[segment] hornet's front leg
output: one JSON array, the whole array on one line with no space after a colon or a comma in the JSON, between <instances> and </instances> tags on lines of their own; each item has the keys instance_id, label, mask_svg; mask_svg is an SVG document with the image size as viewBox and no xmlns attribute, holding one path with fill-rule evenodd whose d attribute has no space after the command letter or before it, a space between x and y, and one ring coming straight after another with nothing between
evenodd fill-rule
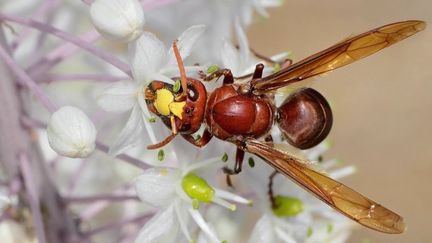
<instances>
[{"instance_id":1,"label":"hornet's front leg","mask_svg":"<svg viewBox=\"0 0 432 243\"><path fill-rule=\"evenodd\" d=\"M188 134L186 135L182 134L183 138L192 144L198 147L202 147L206 145L212 139L213 135L206 129L205 129L201 138L197 139L195 139L192 135Z\"/></svg>"}]
</instances>

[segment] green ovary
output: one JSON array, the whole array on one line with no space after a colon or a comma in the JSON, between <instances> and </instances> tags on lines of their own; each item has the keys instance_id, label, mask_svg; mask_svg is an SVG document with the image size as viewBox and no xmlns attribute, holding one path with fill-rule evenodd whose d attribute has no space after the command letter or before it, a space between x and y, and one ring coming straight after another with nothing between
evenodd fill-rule
<instances>
[{"instance_id":1,"label":"green ovary","mask_svg":"<svg viewBox=\"0 0 432 243\"><path fill-rule=\"evenodd\" d=\"M302 201L296 198L288 197L280 195L279 195L275 197L275 206L273 209L274 214L279 217L292 217L297 215L303 211L304 209L303 205L304 206Z\"/></svg>"},{"instance_id":2,"label":"green ovary","mask_svg":"<svg viewBox=\"0 0 432 243\"><path fill-rule=\"evenodd\" d=\"M190 173L183 177L182 182L182 187L184 191L191 199L195 199L199 201L199 202L203 202L206 203L211 202L214 196L214 189L202 178L193 173Z\"/></svg>"}]
</instances>

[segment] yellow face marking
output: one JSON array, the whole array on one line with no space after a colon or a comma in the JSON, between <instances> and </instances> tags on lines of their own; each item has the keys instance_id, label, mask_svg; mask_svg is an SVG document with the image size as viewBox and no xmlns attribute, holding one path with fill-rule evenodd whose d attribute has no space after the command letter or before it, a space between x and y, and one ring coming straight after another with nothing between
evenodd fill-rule
<instances>
[{"instance_id":1,"label":"yellow face marking","mask_svg":"<svg viewBox=\"0 0 432 243\"><path fill-rule=\"evenodd\" d=\"M158 89L156 92L156 98L154 104L154 105L156 109L161 115L168 116L172 113L173 114L180 119L182 119L182 115L184 106L186 105L186 101L178 102L174 101L174 96L171 91L170 91L166 89Z\"/></svg>"},{"instance_id":2,"label":"yellow face marking","mask_svg":"<svg viewBox=\"0 0 432 243\"><path fill-rule=\"evenodd\" d=\"M173 102L174 98L173 94L168 90L166 89L158 89L156 92L156 99L154 103L156 110L162 115L166 116L170 115L170 104Z\"/></svg>"},{"instance_id":3,"label":"yellow face marking","mask_svg":"<svg viewBox=\"0 0 432 243\"><path fill-rule=\"evenodd\" d=\"M186 101L182 101L184 102L173 102L169 104L169 108L172 113L177 117L180 119L182 119L182 115L183 109L186 104Z\"/></svg>"}]
</instances>

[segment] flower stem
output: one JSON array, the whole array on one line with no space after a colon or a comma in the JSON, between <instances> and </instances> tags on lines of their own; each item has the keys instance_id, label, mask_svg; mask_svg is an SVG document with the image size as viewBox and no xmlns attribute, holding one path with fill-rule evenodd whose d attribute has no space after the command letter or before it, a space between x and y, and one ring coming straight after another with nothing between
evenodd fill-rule
<instances>
[{"instance_id":1,"label":"flower stem","mask_svg":"<svg viewBox=\"0 0 432 243\"><path fill-rule=\"evenodd\" d=\"M22 68L18 66L18 65L1 45L0 47L0 55L1 59L3 59L6 64L10 69L18 78L23 84L27 86L28 89L34 93L37 98L41 101L45 108L51 112L53 112L57 110L57 106L48 98L40 87L33 81L31 77L26 74Z\"/></svg>"},{"instance_id":2,"label":"flower stem","mask_svg":"<svg viewBox=\"0 0 432 243\"><path fill-rule=\"evenodd\" d=\"M130 78L123 76L116 76L105 74L82 74L78 73L76 74L47 74L41 77L36 79L35 81L40 82L47 82L47 83L51 82L62 81L68 81L85 80L103 82L113 82L117 81L126 80Z\"/></svg>"},{"instance_id":3,"label":"flower stem","mask_svg":"<svg viewBox=\"0 0 432 243\"><path fill-rule=\"evenodd\" d=\"M33 13L31 17L31 18L35 19L39 19L42 17L46 18L45 17L53 11L58 6L59 2L58 0L49 0L47 1L43 1ZM27 40L27 37L30 35L31 31L30 29L23 29L22 31L18 33L17 37L11 44L12 50L16 50L18 46L23 42L21 41Z\"/></svg>"},{"instance_id":4,"label":"flower stem","mask_svg":"<svg viewBox=\"0 0 432 243\"><path fill-rule=\"evenodd\" d=\"M42 220L47 229L45 237L48 242L61 242L75 236L77 233L73 219L68 210L64 207L56 187L51 180L49 171L31 135L31 130L23 126L20 119L23 115L23 105L20 99L19 88L14 81L15 76L10 64L17 70L22 71L10 57L10 55L5 51L8 47L5 42L0 41L0 51L3 55L0 58L0 73L3 75L0 83L0 102L3 106L0 110L0 146L0 162L2 170L4 170L4 177L10 186L10 191L12 195L18 195L19 202L22 207L33 207L33 211L43 209ZM24 190L30 188L36 188L37 195L32 194L32 198L29 197ZM24 162L24 168L17 160L24 152L27 159ZM30 165L30 173L27 172L25 179L22 169L27 170L26 163ZM35 200L39 200L40 209L35 203ZM27 180L28 185L25 187L23 179Z\"/></svg>"},{"instance_id":5,"label":"flower stem","mask_svg":"<svg viewBox=\"0 0 432 243\"><path fill-rule=\"evenodd\" d=\"M118 59L114 56L109 53L97 48L89 43L73 35L63 31L50 25L39 22L34 20L30 20L14 16L12 16L0 13L0 19L16 23L36 29L40 31L48 33L58 37L66 41L74 44L87 51L118 68L129 76L132 76L130 69L128 64Z\"/></svg>"},{"instance_id":6,"label":"flower stem","mask_svg":"<svg viewBox=\"0 0 432 243\"><path fill-rule=\"evenodd\" d=\"M23 154L23 153L19 155L19 160L25 187L27 191L27 195L29 196L30 206L32 214L33 223L35 227L37 238L40 243L45 243L47 242L45 237L44 226L40 209L40 203L38 194L37 190L34 185L35 181L32 174L33 173L29 163L27 155Z\"/></svg>"},{"instance_id":7,"label":"flower stem","mask_svg":"<svg viewBox=\"0 0 432 243\"><path fill-rule=\"evenodd\" d=\"M132 157L126 154L120 154L116 156L116 157L124 161L137 167L145 170L146 169L149 167L147 164L142 161ZM96 141L96 147L97 149L106 153L108 153L109 149L110 148L106 145L98 141Z\"/></svg>"},{"instance_id":8,"label":"flower stem","mask_svg":"<svg viewBox=\"0 0 432 243\"><path fill-rule=\"evenodd\" d=\"M86 203L91 203L99 201L105 201L114 202L132 200L139 200L139 198L135 195L126 195L106 194L99 194L101 195L83 196L66 196L68 197L63 196L64 202L67 203L81 204Z\"/></svg>"},{"instance_id":9,"label":"flower stem","mask_svg":"<svg viewBox=\"0 0 432 243\"><path fill-rule=\"evenodd\" d=\"M124 219L110 224L105 225L95 229L83 233L83 237L85 238L89 238L96 234L98 234L105 231L112 230L118 230L119 227L123 227L128 224L134 224L136 223L143 224L143 220L144 221L153 216L155 214L152 212L146 214L131 218Z\"/></svg>"},{"instance_id":10,"label":"flower stem","mask_svg":"<svg viewBox=\"0 0 432 243\"><path fill-rule=\"evenodd\" d=\"M79 217L83 220L87 220L92 218L92 217L96 215L111 204L113 202L109 201L96 201L90 205L82 212L81 212ZM130 189L130 185L128 184L126 184L124 185L113 192L115 194L125 193L126 191Z\"/></svg>"},{"instance_id":11,"label":"flower stem","mask_svg":"<svg viewBox=\"0 0 432 243\"><path fill-rule=\"evenodd\" d=\"M34 61L27 69L28 73L33 77L37 77L45 74L49 70L56 65L64 60L68 57L78 52L82 48L69 42L66 42L39 58ZM90 31L78 36L79 40L89 43L96 41L100 36L95 29Z\"/></svg>"}]
</instances>

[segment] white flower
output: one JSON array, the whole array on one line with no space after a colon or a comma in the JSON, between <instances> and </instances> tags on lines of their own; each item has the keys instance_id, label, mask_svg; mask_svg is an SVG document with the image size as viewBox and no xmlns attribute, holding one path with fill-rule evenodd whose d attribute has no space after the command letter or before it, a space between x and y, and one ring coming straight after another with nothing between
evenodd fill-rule
<instances>
[{"instance_id":1,"label":"white flower","mask_svg":"<svg viewBox=\"0 0 432 243\"><path fill-rule=\"evenodd\" d=\"M148 222L139 233L136 243L155 242L162 242L162 238L174 239L179 227L189 242L193 241L187 227L190 216L211 242L221 243L211 228L205 221L199 211L200 204L213 202L234 211L237 206L224 200L226 199L235 202L245 204L251 204L249 200L226 191L211 187L204 179L193 172L197 169L210 166L216 162L220 162L220 158L214 158L188 165L181 165L179 169L165 167L148 169L139 177L135 180L135 186L137 193L141 200L160 208L162 210Z\"/></svg>"},{"instance_id":2,"label":"white flower","mask_svg":"<svg viewBox=\"0 0 432 243\"><path fill-rule=\"evenodd\" d=\"M237 39L239 45L237 49L230 40L224 38L223 47L220 53L222 64L224 68L230 69L234 77L240 77L254 72L256 64L260 63L267 64L264 60L261 60L255 56L251 53L248 42L246 34L238 19L236 19L234 27ZM284 61L288 57L289 53L288 52L284 52L269 58L275 62L279 62ZM264 70L263 76L272 72L273 72L273 68L266 67Z\"/></svg>"},{"instance_id":3,"label":"white flower","mask_svg":"<svg viewBox=\"0 0 432 243\"><path fill-rule=\"evenodd\" d=\"M239 47L238 49L234 46L230 40L225 39L223 44L223 48L221 51L221 60L224 68L229 68L235 77L242 76L249 73L253 72L256 64L260 62L257 58L252 58L250 52L247 37L245 33L238 20L236 20L235 25L235 32L237 36Z\"/></svg>"},{"instance_id":4,"label":"white flower","mask_svg":"<svg viewBox=\"0 0 432 243\"><path fill-rule=\"evenodd\" d=\"M138 0L96 0L91 6L90 11L92 22L101 35L108 39L118 41L124 41L128 42L134 40L142 34L145 21L144 16L143 8Z\"/></svg>"},{"instance_id":5,"label":"white flower","mask_svg":"<svg viewBox=\"0 0 432 243\"><path fill-rule=\"evenodd\" d=\"M133 74L134 80L118 82L113 84L105 89L98 99L98 103L105 111L119 112L123 112L132 110L128 121L110 148L110 154L116 155L136 145L144 138L150 138L148 142L154 144L158 142L155 135L155 130L151 126L148 120L151 116L147 108L144 98L143 90L152 80L158 80L173 84L171 77L178 73L178 68L175 57L171 49L167 51L164 44L154 35L148 32L144 32L141 37L129 44L129 60ZM205 27L201 25L189 27L179 38L177 43L182 59L187 58L195 42L203 32ZM185 66L186 71L198 71L197 67L193 66L189 67ZM148 132L148 136L142 135L145 130ZM163 125L158 124L162 129L166 129Z\"/></svg>"},{"instance_id":6,"label":"white flower","mask_svg":"<svg viewBox=\"0 0 432 243\"><path fill-rule=\"evenodd\" d=\"M145 15L148 20L148 25L153 28L157 28L159 32L166 38L171 39L178 35L178 31L197 23L205 24L207 27L206 33L194 49L192 57L197 63L203 63L220 64L220 53L223 48L223 39L232 40L232 32L235 19L239 19L242 26L248 27L252 22L253 13L257 12L262 16L269 17L264 8L281 6L284 0L190 0L187 1L179 1L175 2L169 7L161 8L150 11Z\"/></svg>"},{"instance_id":7,"label":"white flower","mask_svg":"<svg viewBox=\"0 0 432 243\"><path fill-rule=\"evenodd\" d=\"M75 107L69 106L64 106L52 114L47 129L48 140L51 148L59 154L67 157L78 158L88 157L95 149L96 129L94 125L84 112Z\"/></svg>"},{"instance_id":8,"label":"white flower","mask_svg":"<svg viewBox=\"0 0 432 243\"><path fill-rule=\"evenodd\" d=\"M251 3L251 5L247 5L244 7L243 16L243 20L247 23L251 23L251 20L252 10L251 10L247 8L255 9L261 16L269 18L269 15L266 10L266 8L274 7L278 7L282 5L284 1L282 0L246 0Z\"/></svg>"}]
</instances>

